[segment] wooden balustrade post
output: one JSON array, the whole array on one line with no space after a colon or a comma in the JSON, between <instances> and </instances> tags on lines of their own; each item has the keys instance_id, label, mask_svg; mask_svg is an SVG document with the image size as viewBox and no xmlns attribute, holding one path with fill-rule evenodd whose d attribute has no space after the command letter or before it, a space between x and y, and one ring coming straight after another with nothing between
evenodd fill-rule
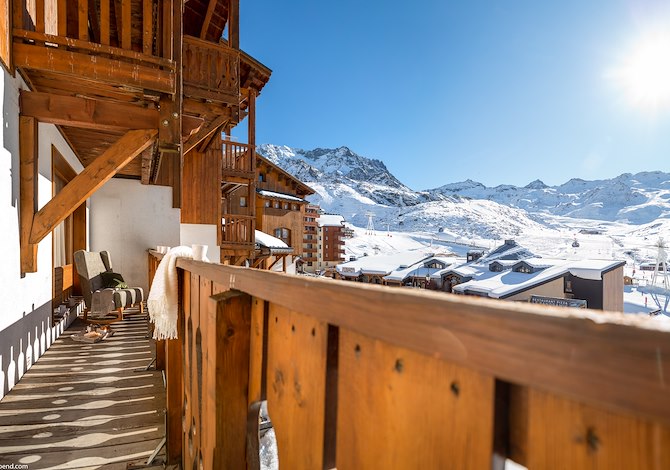
<instances>
[{"instance_id":1,"label":"wooden balustrade post","mask_svg":"<svg viewBox=\"0 0 670 470\"><path fill-rule=\"evenodd\" d=\"M202 332L202 397L200 421L201 425L201 447L200 452L204 468L230 468L241 469L246 468L246 442L251 324L251 296L238 291L228 291L210 297L208 312L201 312L201 328L206 325ZM207 315L206 323L202 318Z\"/></svg>"},{"instance_id":2,"label":"wooden balustrade post","mask_svg":"<svg viewBox=\"0 0 670 470\"><path fill-rule=\"evenodd\" d=\"M167 408L166 413L166 436L167 442L166 446L167 464L181 463L182 458L183 435L182 422L184 411L183 407L184 387L183 379L185 372L183 365L183 356L185 325L185 318L188 313L186 307L190 301L190 276L184 276L183 271L179 270L179 294L178 339L165 341L165 357L166 395Z\"/></svg>"}]
</instances>

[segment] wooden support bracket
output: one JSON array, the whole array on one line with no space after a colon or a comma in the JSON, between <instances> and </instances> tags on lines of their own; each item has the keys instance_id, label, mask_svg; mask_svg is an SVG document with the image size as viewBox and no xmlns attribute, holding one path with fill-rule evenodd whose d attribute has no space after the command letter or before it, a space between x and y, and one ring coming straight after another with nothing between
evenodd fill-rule
<instances>
[{"instance_id":1,"label":"wooden support bracket","mask_svg":"<svg viewBox=\"0 0 670 470\"><path fill-rule=\"evenodd\" d=\"M134 158L152 144L158 132L153 130L134 130L127 133L98 157L69 183L35 215L30 236L30 243L37 244L60 223L78 208L87 199Z\"/></svg>"},{"instance_id":2,"label":"wooden support bracket","mask_svg":"<svg viewBox=\"0 0 670 470\"><path fill-rule=\"evenodd\" d=\"M38 162L37 121L31 117L21 116L19 124L20 154L20 256L22 274L37 271L37 244L30 241L33 220L37 205L37 174Z\"/></svg>"}]
</instances>

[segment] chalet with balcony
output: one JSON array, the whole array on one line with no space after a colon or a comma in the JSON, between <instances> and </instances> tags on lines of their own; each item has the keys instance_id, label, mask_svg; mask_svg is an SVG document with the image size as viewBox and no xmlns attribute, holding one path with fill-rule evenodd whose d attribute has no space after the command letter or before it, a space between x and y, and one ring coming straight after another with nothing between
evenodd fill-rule
<instances>
[{"instance_id":1,"label":"chalet with balcony","mask_svg":"<svg viewBox=\"0 0 670 470\"><path fill-rule=\"evenodd\" d=\"M285 255L281 257L283 269L297 257L303 254L303 241L305 209L308 204L304 197L314 193L312 189L261 155L254 154L254 174L253 181L249 180L247 184L233 183L229 180L223 182L224 188L235 185L234 189L224 193L222 201L222 218L223 234L221 249L222 260L229 264L241 264L247 261L256 267L268 269L280 260L274 257L258 260L251 249L243 253L237 244L238 234L246 235L252 226L257 230L279 239L292 249L289 261ZM243 220L248 220L249 227L241 228Z\"/></svg>"}]
</instances>

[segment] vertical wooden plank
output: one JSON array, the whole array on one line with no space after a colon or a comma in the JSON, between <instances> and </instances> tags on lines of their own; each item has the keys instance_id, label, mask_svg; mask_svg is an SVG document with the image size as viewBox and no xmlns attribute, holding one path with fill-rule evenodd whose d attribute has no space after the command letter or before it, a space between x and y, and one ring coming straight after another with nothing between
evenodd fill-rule
<instances>
[{"instance_id":1,"label":"vertical wooden plank","mask_svg":"<svg viewBox=\"0 0 670 470\"><path fill-rule=\"evenodd\" d=\"M80 250L87 250L87 226L86 203L82 203L73 213L73 220L72 224L73 230L73 252ZM80 283L78 274L74 276L73 291L73 295L82 295Z\"/></svg>"},{"instance_id":2,"label":"vertical wooden plank","mask_svg":"<svg viewBox=\"0 0 670 470\"><path fill-rule=\"evenodd\" d=\"M670 468L670 428L634 417L613 413L585 405L575 401L537 390L529 389L528 394L528 430L527 463L528 468L556 469L633 468L657 470Z\"/></svg>"},{"instance_id":3,"label":"vertical wooden plank","mask_svg":"<svg viewBox=\"0 0 670 470\"><path fill-rule=\"evenodd\" d=\"M186 398L185 372L189 370L185 367L185 357L183 353L185 332L185 318L189 316L190 308L189 302L190 298L190 277L179 273L179 280L181 289L178 324L178 339L161 342L165 344L165 363L167 412L166 423L166 445L167 463L172 464L181 463L183 452L183 424L187 411L188 402Z\"/></svg>"},{"instance_id":4,"label":"vertical wooden plank","mask_svg":"<svg viewBox=\"0 0 670 470\"><path fill-rule=\"evenodd\" d=\"M7 25L9 38L8 36L9 42L8 46L11 51L12 36L12 29L24 29L23 24L23 14L25 6L27 0L16 0L12 1L8 0L4 0L8 2L8 9L10 4L12 7L12 23Z\"/></svg>"},{"instance_id":5,"label":"vertical wooden plank","mask_svg":"<svg viewBox=\"0 0 670 470\"><path fill-rule=\"evenodd\" d=\"M201 434L201 410L198 369L199 352L196 346L197 334L200 324L200 277L190 272L190 314L185 317L186 332L184 336L185 370L185 398L188 404L188 412L185 416L184 423L184 443L183 468L198 468L198 462ZM188 271L185 275L189 275Z\"/></svg>"},{"instance_id":6,"label":"vertical wooden plank","mask_svg":"<svg viewBox=\"0 0 670 470\"><path fill-rule=\"evenodd\" d=\"M57 0L57 35L62 36L67 36L67 0Z\"/></svg>"},{"instance_id":7,"label":"vertical wooden plank","mask_svg":"<svg viewBox=\"0 0 670 470\"><path fill-rule=\"evenodd\" d=\"M249 404L263 400L264 398L262 387L263 383L264 348L265 326L265 308L266 302L259 298L254 297L252 301L251 318L251 326L250 349L249 372L250 381L249 383L248 400Z\"/></svg>"},{"instance_id":8,"label":"vertical wooden plank","mask_svg":"<svg viewBox=\"0 0 670 470\"><path fill-rule=\"evenodd\" d=\"M229 46L235 49L239 49L239 0L229 0L229 15L228 19L229 37Z\"/></svg>"},{"instance_id":9,"label":"vertical wooden plank","mask_svg":"<svg viewBox=\"0 0 670 470\"><path fill-rule=\"evenodd\" d=\"M122 24L120 25L122 30L121 39L121 49L132 50L131 37L132 30L131 15L131 0L121 0L121 14Z\"/></svg>"},{"instance_id":10,"label":"vertical wooden plank","mask_svg":"<svg viewBox=\"0 0 670 470\"><path fill-rule=\"evenodd\" d=\"M338 408L337 465L338 470L361 469L447 468L468 469L490 468L492 455L494 382L493 378L437 359L387 344L353 332L340 329L338 395L342 401Z\"/></svg>"},{"instance_id":11,"label":"vertical wooden plank","mask_svg":"<svg viewBox=\"0 0 670 470\"><path fill-rule=\"evenodd\" d=\"M39 33L45 33L45 0L35 0L35 15L34 17L35 31Z\"/></svg>"},{"instance_id":12,"label":"vertical wooden plank","mask_svg":"<svg viewBox=\"0 0 670 470\"><path fill-rule=\"evenodd\" d=\"M174 33L173 28L173 3L178 1L176 0L162 0L162 24L161 28L162 32L161 39L162 37L162 57L170 59L174 59L173 48L174 41L173 36Z\"/></svg>"},{"instance_id":13,"label":"vertical wooden plank","mask_svg":"<svg viewBox=\"0 0 670 470\"><path fill-rule=\"evenodd\" d=\"M215 424L216 450L213 466L205 465L205 468L246 468L247 413L248 405L250 340L251 332L251 297L239 291L230 291L214 297L216 304L216 315L212 328L216 333L214 340L216 356L216 367L214 371L216 394L215 411L212 415Z\"/></svg>"},{"instance_id":14,"label":"vertical wooden plank","mask_svg":"<svg viewBox=\"0 0 670 470\"><path fill-rule=\"evenodd\" d=\"M21 273L37 272L37 249L38 245L29 243L32 226L37 207L37 188L38 146L37 122L34 118L21 116L19 124L20 166L20 222L21 226L20 239L20 247Z\"/></svg>"},{"instance_id":15,"label":"vertical wooden plank","mask_svg":"<svg viewBox=\"0 0 670 470\"><path fill-rule=\"evenodd\" d=\"M267 366L268 388L267 393L268 411L274 427L277 441L279 460L281 467L295 470L323 468L323 458L327 341L328 329L326 324L307 316L292 312L281 306L270 304L268 331L268 351Z\"/></svg>"},{"instance_id":16,"label":"vertical wooden plank","mask_svg":"<svg viewBox=\"0 0 670 470\"><path fill-rule=\"evenodd\" d=\"M252 297L249 366L248 408L247 425L247 469L260 469L260 462L259 457L260 447L259 424L261 402L265 399L267 344L267 327L269 304L258 297Z\"/></svg>"},{"instance_id":17,"label":"vertical wooden plank","mask_svg":"<svg viewBox=\"0 0 670 470\"><path fill-rule=\"evenodd\" d=\"M83 41L88 41L89 37L88 30L88 0L78 0L78 38Z\"/></svg>"},{"instance_id":18,"label":"vertical wooden plank","mask_svg":"<svg viewBox=\"0 0 670 470\"><path fill-rule=\"evenodd\" d=\"M147 55L153 55L153 0L143 0L143 14L142 18L143 28L143 53Z\"/></svg>"},{"instance_id":19,"label":"vertical wooden plank","mask_svg":"<svg viewBox=\"0 0 670 470\"><path fill-rule=\"evenodd\" d=\"M110 10L111 0L100 0L100 43L104 45L110 45Z\"/></svg>"}]
</instances>

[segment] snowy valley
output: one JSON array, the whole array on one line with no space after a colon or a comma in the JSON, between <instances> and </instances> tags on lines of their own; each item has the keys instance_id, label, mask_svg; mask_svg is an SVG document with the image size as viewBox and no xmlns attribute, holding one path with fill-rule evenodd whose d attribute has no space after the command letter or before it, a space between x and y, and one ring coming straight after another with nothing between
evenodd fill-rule
<instances>
[{"instance_id":1,"label":"snowy valley","mask_svg":"<svg viewBox=\"0 0 670 470\"><path fill-rule=\"evenodd\" d=\"M358 227L366 227L369 213L374 214L373 220L377 233L411 233L423 240L442 240L488 247L505 238L514 238L543 256L569 256L614 257L639 261L655 256L653 245L660 236L670 239L670 174L658 171L621 175L613 179L590 181L575 178L559 186L548 186L538 179L523 187L508 185L489 187L472 180L446 184L438 188L417 191L410 189L389 172L383 162L363 157L347 148L304 150L282 146L265 144L259 146L258 152L302 180L317 192L308 199L329 212L342 214L347 221ZM580 240L583 249L577 250L571 246L576 237ZM385 251L389 248L368 246L371 251ZM359 254L351 243L347 253Z\"/></svg>"}]
</instances>

